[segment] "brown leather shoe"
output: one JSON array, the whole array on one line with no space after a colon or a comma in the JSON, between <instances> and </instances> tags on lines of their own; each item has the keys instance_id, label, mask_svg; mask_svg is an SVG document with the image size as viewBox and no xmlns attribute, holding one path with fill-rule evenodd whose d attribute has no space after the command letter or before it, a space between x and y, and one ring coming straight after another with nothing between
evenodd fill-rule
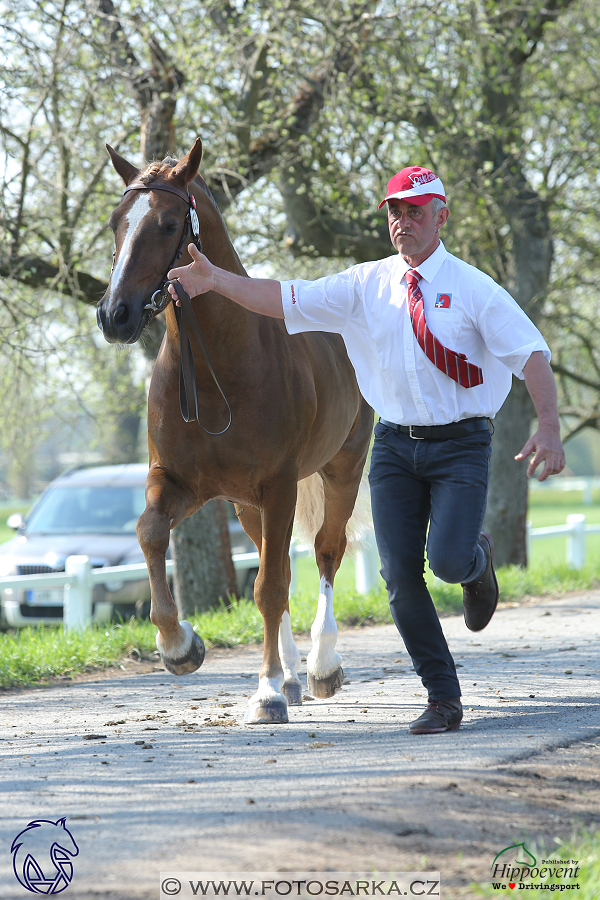
<instances>
[{"instance_id":1,"label":"brown leather shoe","mask_svg":"<svg viewBox=\"0 0 600 900\"><path fill-rule=\"evenodd\" d=\"M487 561L485 569L478 580L463 585L463 602L465 623L471 631L480 631L488 625L497 607L499 596L499 588L493 565L493 556L494 548L492 538L487 534L482 532L478 543L484 551Z\"/></svg>"},{"instance_id":2,"label":"brown leather shoe","mask_svg":"<svg viewBox=\"0 0 600 900\"><path fill-rule=\"evenodd\" d=\"M430 698L426 709L419 718L409 725L409 734L434 734L459 729L463 716L463 711L460 698L438 701Z\"/></svg>"}]
</instances>

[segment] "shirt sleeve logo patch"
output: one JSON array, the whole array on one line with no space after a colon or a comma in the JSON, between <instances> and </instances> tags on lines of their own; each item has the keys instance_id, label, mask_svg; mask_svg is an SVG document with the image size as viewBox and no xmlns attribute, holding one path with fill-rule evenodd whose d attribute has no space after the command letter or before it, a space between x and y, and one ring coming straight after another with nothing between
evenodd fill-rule
<instances>
[{"instance_id":1,"label":"shirt sleeve logo patch","mask_svg":"<svg viewBox=\"0 0 600 900\"><path fill-rule=\"evenodd\" d=\"M451 308L452 294L450 293L438 293L435 302L435 308Z\"/></svg>"},{"instance_id":2,"label":"shirt sleeve logo patch","mask_svg":"<svg viewBox=\"0 0 600 900\"><path fill-rule=\"evenodd\" d=\"M291 292L292 304L296 304L296 300L293 283L291 286L290 284Z\"/></svg>"}]
</instances>

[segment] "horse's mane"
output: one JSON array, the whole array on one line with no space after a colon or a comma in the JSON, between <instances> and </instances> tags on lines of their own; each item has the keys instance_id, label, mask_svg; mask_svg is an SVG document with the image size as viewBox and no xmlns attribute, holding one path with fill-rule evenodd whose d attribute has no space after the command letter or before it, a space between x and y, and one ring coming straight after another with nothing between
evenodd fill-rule
<instances>
[{"instance_id":1,"label":"horse's mane","mask_svg":"<svg viewBox=\"0 0 600 900\"><path fill-rule=\"evenodd\" d=\"M156 161L148 164L144 167L138 176L137 180L144 184L149 184L157 178L158 174L164 169L163 163Z\"/></svg>"}]
</instances>

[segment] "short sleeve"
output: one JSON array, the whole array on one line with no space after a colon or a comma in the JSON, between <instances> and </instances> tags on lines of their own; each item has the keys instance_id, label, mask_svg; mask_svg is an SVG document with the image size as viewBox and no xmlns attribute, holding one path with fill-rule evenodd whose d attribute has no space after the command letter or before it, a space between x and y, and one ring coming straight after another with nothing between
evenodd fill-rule
<instances>
[{"instance_id":1,"label":"short sleeve","mask_svg":"<svg viewBox=\"0 0 600 900\"><path fill-rule=\"evenodd\" d=\"M353 300L352 280L348 270L339 274L324 277L315 281L297 280L281 282L282 300L285 324L289 333L293 334L306 331L323 331L341 334L345 328L352 310Z\"/></svg>"},{"instance_id":2,"label":"short sleeve","mask_svg":"<svg viewBox=\"0 0 600 900\"><path fill-rule=\"evenodd\" d=\"M507 291L502 288L498 288L483 309L478 319L478 328L489 352L499 360L519 379L523 379L523 368L534 351L542 351L549 362L551 357L549 347L538 329Z\"/></svg>"}]
</instances>

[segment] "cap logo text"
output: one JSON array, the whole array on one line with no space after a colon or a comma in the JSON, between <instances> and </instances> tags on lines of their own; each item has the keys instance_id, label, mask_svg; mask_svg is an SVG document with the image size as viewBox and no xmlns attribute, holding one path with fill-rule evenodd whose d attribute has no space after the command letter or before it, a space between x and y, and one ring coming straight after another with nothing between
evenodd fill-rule
<instances>
[{"instance_id":1,"label":"cap logo text","mask_svg":"<svg viewBox=\"0 0 600 900\"><path fill-rule=\"evenodd\" d=\"M437 176L431 172L425 173L414 173L409 175L409 178L413 186L414 187L431 182L437 180Z\"/></svg>"}]
</instances>

